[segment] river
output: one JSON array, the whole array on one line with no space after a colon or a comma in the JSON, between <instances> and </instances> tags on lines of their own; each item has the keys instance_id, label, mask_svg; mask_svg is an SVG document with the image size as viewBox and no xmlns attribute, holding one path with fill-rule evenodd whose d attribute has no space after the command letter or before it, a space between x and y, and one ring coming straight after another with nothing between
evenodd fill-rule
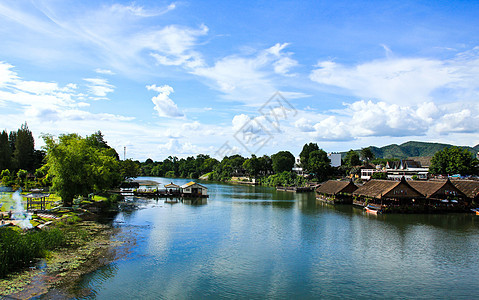
<instances>
[{"instance_id":1,"label":"river","mask_svg":"<svg viewBox=\"0 0 479 300\"><path fill-rule=\"evenodd\" d=\"M348 206L333 206L317 203L313 193L301 194L286 192L276 192L273 188L233 185L205 182L210 196L206 204L166 203L162 200L139 200L137 209L121 211L114 219L113 226L119 227L121 233L111 239L128 239L126 254L121 255L113 262L84 277L77 287L79 297L105 299L293 299L344 298L348 299L393 298L461 298L466 299L477 298L479 283L479 218L472 214L430 215L367 215L359 209ZM171 182L166 178L141 178L158 181L163 184ZM173 179L176 184L187 183L186 179Z\"/></svg>"}]
</instances>

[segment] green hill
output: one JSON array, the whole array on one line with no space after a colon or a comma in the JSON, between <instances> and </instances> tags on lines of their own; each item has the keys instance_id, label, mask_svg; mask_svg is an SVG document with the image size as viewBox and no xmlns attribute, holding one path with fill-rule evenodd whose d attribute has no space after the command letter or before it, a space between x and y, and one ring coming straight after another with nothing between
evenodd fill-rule
<instances>
[{"instance_id":1,"label":"green hill","mask_svg":"<svg viewBox=\"0 0 479 300\"><path fill-rule=\"evenodd\" d=\"M437 152L443 150L444 148L454 146L449 144L434 143L411 141L404 143L399 145L395 144L388 145L383 147L378 147L372 146L370 147L376 158L384 158L388 159L393 158L404 159L410 157L429 157L433 156ZM460 146L460 147L468 150L472 153L476 154L479 150L479 144L474 147ZM342 152L343 157L347 152Z\"/></svg>"}]
</instances>

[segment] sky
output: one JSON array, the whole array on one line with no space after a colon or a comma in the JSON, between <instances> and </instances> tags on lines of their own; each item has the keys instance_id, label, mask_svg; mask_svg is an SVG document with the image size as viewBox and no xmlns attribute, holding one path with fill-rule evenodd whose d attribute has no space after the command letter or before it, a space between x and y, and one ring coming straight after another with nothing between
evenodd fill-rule
<instances>
[{"instance_id":1,"label":"sky","mask_svg":"<svg viewBox=\"0 0 479 300\"><path fill-rule=\"evenodd\" d=\"M314 142L328 153L371 146L382 146L410 141L438 142L466 146L479 145L479 1L138 1L0 0L0 130L15 131L26 122L34 135L37 149L43 146L41 135L77 133L86 136L100 130L108 144L116 149L121 158L162 160L169 156L186 157L203 153L217 158L238 153L245 156L271 154L285 149L298 156L304 143Z\"/></svg>"}]
</instances>

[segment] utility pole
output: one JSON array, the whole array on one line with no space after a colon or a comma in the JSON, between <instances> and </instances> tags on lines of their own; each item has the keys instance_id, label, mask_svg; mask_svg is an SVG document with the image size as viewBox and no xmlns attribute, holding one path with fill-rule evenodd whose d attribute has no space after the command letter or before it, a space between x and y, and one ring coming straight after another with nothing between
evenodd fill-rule
<instances>
[{"instance_id":1,"label":"utility pole","mask_svg":"<svg viewBox=\"0 0 479 300\"><path fill-rule=\"evenodd\" d=\"M124 146L124 160L126 160L126 146Z\"/></svg>"}]
</instances>

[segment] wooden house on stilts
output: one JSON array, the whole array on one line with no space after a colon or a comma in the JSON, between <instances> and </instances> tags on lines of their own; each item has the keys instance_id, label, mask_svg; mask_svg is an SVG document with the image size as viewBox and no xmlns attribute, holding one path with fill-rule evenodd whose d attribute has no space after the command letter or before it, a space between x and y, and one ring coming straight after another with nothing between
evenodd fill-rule
<instances>
[{"instance_id":1,"label":"wooden house on stilts","mask_svg":"<svg viewBox=\"0 0 479 300\"><path fill-rule=\"evenodd\" d=\"M320 201L326 202L332 204L339 204L337 203L346 204L352 204L352 194L358 187L351 181L345 181L329 180L316 189L316 199Z\"/></svg>"},{"instance_id":2,"label":"wooden house on stilts","mask_svg":"<svg viewBox=\"0 0 479 300\"><path fill-rule=\"evenodd\" d=\"M469 180L453 180L452 182L460 191L464 193L467 198L466 202L468 202L472 205L479 205L479 181Z\"/></svg>"},{"instance_id":3,"label":"wooden house on stilts","mask_svg":"<svg viewBox=\"0 0 479 300\"><path fill-rule=\"evenodd\" d=\"M364 207L368 205L373 205L378 209L397 212L405 212L415 206L423 206L423 195L409 184L403 177L400 181L378 180L371 180L353 192L354 199L353 204Z\"/></svg>"},{"instance_id":4,"label":"wooden house on stilts","mask_svg":"<svg viewBox=\"0 0 479 300\"><path fill-rule=\"evenodd\" d=\"M470 201L468 201L467 196L448 179L445 181L411 181L409 184L423 195L430 211L461 211L468 210L470 205Z\"/></svg>"}]
</instances>

